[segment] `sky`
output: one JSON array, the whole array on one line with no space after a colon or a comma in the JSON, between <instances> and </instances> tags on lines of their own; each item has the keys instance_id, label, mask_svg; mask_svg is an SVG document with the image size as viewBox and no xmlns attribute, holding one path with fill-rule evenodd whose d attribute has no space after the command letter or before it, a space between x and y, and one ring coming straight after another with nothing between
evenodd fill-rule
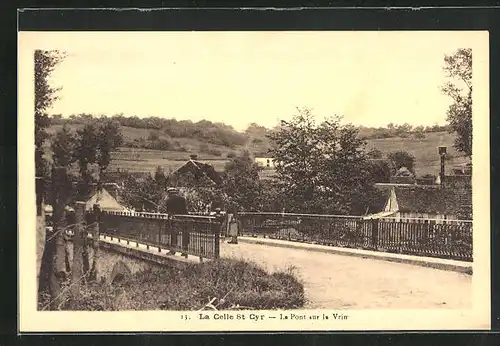
<instances>
[{"instance_id":1,"label":"sky","mask_svg":"<svg viewBox=\"0 0 500 346\"><path fill-rule=\"evenodd\" d=\"M241 131L252 122L271 128L296 113L296 107L309 107L319 120L326 116L342 115L345 122L367 126L385 126L391 122L396 124L429 125L446 123L446 110L452 101L439 90L446 79L443 69L445 54L452 54L457 48L473 48L474 35L463 32L311 32L103 32L99 33L79 32L40 32L20 33L19 54L28 54L34 49L60 49L66 51L68 55L52 74L51 85L63 87L51 112L65 116L83 113L147 117L152 116L197 121L204 119L228 124Z\"/></svg>"}]
</instances>

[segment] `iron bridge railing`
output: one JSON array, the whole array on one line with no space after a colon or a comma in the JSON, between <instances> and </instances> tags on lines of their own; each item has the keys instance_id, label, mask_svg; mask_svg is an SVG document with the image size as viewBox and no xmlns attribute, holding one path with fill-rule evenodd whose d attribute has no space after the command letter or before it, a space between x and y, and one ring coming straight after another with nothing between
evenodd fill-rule
<instances>
[{"instance_id":1,"label":"iron bridge railing","mask_svg":"<svg viewBox=\"0 0 500 346\"><path fill-rule=\"evenodd\" d=\"M158 213L135 212L101 211L99 218L99 227L101 235L124 240L127 244L134 243L138 246L143 243L148 248L157 248L160 253L162 249L175 251L204 258L216 259L220 257L220 232L223 221L222 215L207 216L189 215L173 215Z\"/></svg>"},{"instance_id":2,"label":"iron bridge railing","mask_svg":"<svg viewBox=\"0 0 500 346\"><path fill-rule=\"evenodd\" d=\"M402 221L390 218L370 219L358 216L274 213L242 212L237 215L243 226L242 233L245 235L328 245L424 256L444 258L467 261L472 261L472 221L466 220L408 220Z\"/></svg>"}]
</instances>

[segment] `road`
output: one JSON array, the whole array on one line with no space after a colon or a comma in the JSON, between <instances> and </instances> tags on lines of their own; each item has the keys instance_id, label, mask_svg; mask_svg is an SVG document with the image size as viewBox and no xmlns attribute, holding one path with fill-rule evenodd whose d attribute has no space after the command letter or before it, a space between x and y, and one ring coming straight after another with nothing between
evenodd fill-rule
<instances>
[{"instance_id":1,"label":"road","mask_svg":"<svg viewBox=\"0 0 500 346\"><path fill-rule=\"evenodd\" d=\"M239 244L221 244L221 257L251 260L271 271L292 266L296 267L296 273L304 285L308 302L306 307L316 309L432 309L441 308L450 309L467 308L471 307L472 277L466 274L399 263L296 249L292 249L240 242Z\"/></svg>"}]
</instances>

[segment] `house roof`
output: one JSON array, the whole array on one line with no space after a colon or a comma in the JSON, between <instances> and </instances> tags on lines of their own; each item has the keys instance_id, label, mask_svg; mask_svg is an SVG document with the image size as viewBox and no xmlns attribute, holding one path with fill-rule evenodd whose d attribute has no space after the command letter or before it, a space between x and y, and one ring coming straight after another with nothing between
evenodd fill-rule
<instances>
[{"instance_id":1,"label":"house roof","mask_svg":"<svg viewBox=\"0 0 500 346\"><path fill-rule=\"evenodd\" d=\"M122 211L127 209L119 203L105 188L102 188L101 191L95 191L93 195L86 201L85 206L85 210L89 210L93 208L94 204L99 204L101 210L112 211Z\"/></svg>"},{"instance_id":2,"label":"house roof","mask_svg":"<svg viewBox=\"0 0 500 346\"><path fill-rule=\"evenodd\" d=\"M175 175L181 175L188 172L192 172L196 177L200 177L205 176L214 183L218 185L222 183L222 177L220 173L216 171L212 165L200 161L194 160L189 160L175 171L172 173Z\"/></svg>"},{"instance_id":3,"label":"house roof","mask_svg":"<svg viewBox=\"0 0 500 346\"><path fill-rule=\"evenodd\" d=\"M400 167L402 168L398 169L394 176L397 177L414 177L414 174L412 172L411 173L407 167Z\"/></svg>"},{"instance_id":4,"label":"house roof","mask_svg":"<svg viewBox=\"0 0 500 346\"><path fill-rule=\"evenodd\" d=\"M381 211L390 207L389 209L396 210L403 212L428 213L433 213L453 215L458 213L462 208L471 208L472 203L471 201L472 195L470 190L464 189L453 189L439 188L428 186L392 186L389 191L386 186L384 191L387 191L384 208ZM393 205L388 206L389 203Z\"/></svg>"},{"instance_id":5,"label":"house roof","mask_svg":"<svg viewBox=\"0 0 500 346\"><path fill-rule=\"evenodd\" d=\"M101 210L110 211L125 211L128 209L122 205L103 187L101 191L96 190L92 192L86 200L85 205L85 210L89 210L93 209L94 204L99 204ZM53 210L52 205L47 205L45 207L45 213L52 214ZM65 206L66 210L69 211L74 210L71 206Z\"/></svg>"}]
</instances>

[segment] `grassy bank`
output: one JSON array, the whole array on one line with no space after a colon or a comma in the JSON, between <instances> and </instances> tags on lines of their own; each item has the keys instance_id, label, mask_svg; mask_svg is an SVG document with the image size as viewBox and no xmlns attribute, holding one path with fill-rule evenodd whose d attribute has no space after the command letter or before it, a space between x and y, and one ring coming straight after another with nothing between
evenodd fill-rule
<instances>
[{"instance_id":1,"label":"grassy bank","mask_svg":"<svg viewBox=\"0 0 500 346\"><path fill-rule=\"evenodd\" d=\"M81 299L76 303L76 310L82 310L196 310L203 309L209 301L219 310L242 308L255 309L294 309L303 307L305 303L304 288L295 276L292 269L269 273L259 267L255 264L240 260L226 259L199 265L194 265L184 270L178 270L170 268L157 268L138 273L122 283L112 285L101 283L89 283L83 286ZM60 309L70 309L72 300L68 299ZM47 296L41 295L40 307L47 303Z\"/></svg>"}]
</instances>

